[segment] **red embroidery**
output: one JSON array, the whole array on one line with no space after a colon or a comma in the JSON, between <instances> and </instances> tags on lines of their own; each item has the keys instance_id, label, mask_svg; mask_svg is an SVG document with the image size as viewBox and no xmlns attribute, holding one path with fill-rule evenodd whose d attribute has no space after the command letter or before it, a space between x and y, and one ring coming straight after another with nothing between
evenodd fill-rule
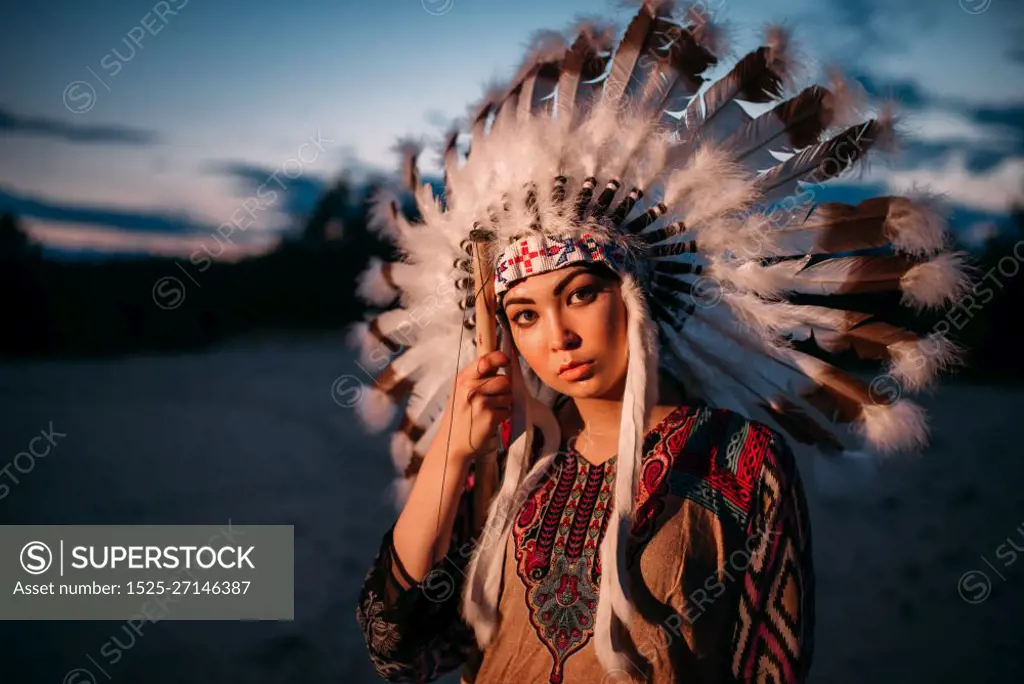
<instances>
[{"instance_id":1,"label":"red embroidery","mask_svg":"<svg viewBox=\"0 0 1024 684\"><path fill-rule=\"evenodd\" d=\"M569 450L557 455L550 476L541 483L524 504L513 528L518 575L524 585L529 618L539 639L553 656L550 684L562 684L566 660L586 645L593 636L601 574L599 552L612 508L616 458L599 465L590 464L582 457ZM688 426L691 421L682 420L693 411L680 406L664 419L645 439L643 472L644 482L637 502L644 507L655 491L664 492L661 482L668 470L662 435L665 431L679 429L678 423ZM650 538L639 520L632 533L644 539Z\"/></svg>"}]
</instances>

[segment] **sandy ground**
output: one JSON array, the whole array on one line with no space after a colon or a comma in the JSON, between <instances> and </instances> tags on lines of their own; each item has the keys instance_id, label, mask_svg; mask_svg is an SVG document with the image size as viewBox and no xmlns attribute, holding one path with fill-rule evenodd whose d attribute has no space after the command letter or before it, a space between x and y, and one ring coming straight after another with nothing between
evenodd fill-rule
<instances>
[{"instance_id":1,"label":"sandy ground","mask_svg":"<svg viewBox=\"0 0 1024 684\"><path fill-rule=\"evenodd\" d=\"M123 359L0 364L0 468L50 424L65 436L0 502L0 522L7 524L293 524L295 528L295 620L291 622L162 622L147 625L117 663L105 663L99 651L114 635L127 642L120 622L2 622L0 681L13 683L62 682L73 668L93 668L90 657L107 666L95 681L202 684L206 682L286 683L378 681L367 659L354 615L356 596L381 534L396 516L384 493L392 473L383 438L363 435L351 412L332 400L332 384L340 375L361 375L338 336L237 342L214 352L175 356L140 356ZM924 399L934 421L933 448L923 457L887 461L878 467L830 467L802 457L802 470L809 489L818 590L817 646L812 682L828 684L851 682L1017 682L1024 659L1024 562L1007 542L1024 550L1024 462L1012 432L1024 422L1024 390L952 384L939 402Z\"/></svg>"}]
</instances>

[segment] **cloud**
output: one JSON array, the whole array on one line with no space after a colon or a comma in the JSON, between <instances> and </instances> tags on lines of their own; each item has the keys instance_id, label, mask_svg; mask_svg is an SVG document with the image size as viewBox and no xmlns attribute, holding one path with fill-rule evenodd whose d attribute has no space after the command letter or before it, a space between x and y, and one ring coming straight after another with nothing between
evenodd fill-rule
<instances>
[{"instance_id":1,"label":"cloud","mask_svg":"<svg viewBox=\"0 0 1024 684\"><path fill-rule=\"evenodd\" d=\"M929 108L908 115L904 120L904 124L909 134L922 141L933 142L942 141L946 142L974 144L979 146L1016 147L1021 141L1021 132L993 117L984 120L977 112L967 113L947 109Z\"/></svg>"},{"instance_id":2,"label":"cloud","mask_svg":"<svg viewBox=\"0 0 1024 684\"><path fill-rule=\"evenodd\" d=\"M980 123L1000 124L1015 128L1020 132L1024 133L1024 106L1008 106L1000 107L986 106L975 108L973 112L974 119Z\"/></svg>"},{"instance_id":3,"label":"cloud","mask_svg":"<svg viewBox=\"0 0 1024 684\"><path fill-rule=\"evenodd\" d=\"M269 237L253 241L237 242L233 234L227 242L213 236L212 232L205 234L175 235L123 230L100 226L78 226L72 227L48 221L26 221L26 231L31 239L41 244L51 252L95 252L105 254L151 255L185 259L199 252L219 260L231 262L272 251L279 243L279 238Z\"/></svg>"},{"instance_id":4,"label":"cloud","mask_svg":"<svg viewBox=\"0 0 1024 684\"><path fill-rule=\"evenodd\" d=\"M937 102L937 98L931 93L927 91L914 79L889 77L882 74L861 69L862 70L850 72L849 76L860 82L867 94L874 100L896 100L901 107L914 108L921 108Z\"/></svg>"},{"instance_id":5,"label":"cloud","mask_svg":"<svg viewBox=\"0 0 1024 684\"><path fill-rule=\"evenodd\" d=\"M942 164L953 154L960 154L965 162L965 168L972 173L986 173L1003 162L1014 154L1007 151L993 148L979 149L970 145L941 142L928 142L912 141L904 145L903 159L907 160L899 166L904 170ZM906 164L908 160L913 160L913 164Z\"/></svg>"},{"instance_id":6,"label":"cloud","mask_svg":"<svg viewBox=\"0 0 1024 684\"><path fill-rule=\"evenodd\" d=\"M0 132L11 134L34 135L75 143L133 145L140 146L156 144L160 140L156 132L117 125L99 125L75 124L43 117L28 117L15 114L0 107Z\"/></svg>"},{"instance_id":7,"label":"cloud","mask_svg":"<svg viewBox=\"0 0 1024 684\"><path fill-rule=\"evenodd\" d=\"M1011 117L979 115L979 110L964 108L957 110L931 107L920 111L907 112L899 127L903 133L904 167L909 161L918 166L942 162L952 154L963 155L968 171L985 173L1008 158L1024 153L1024 130L1005 123Z\"/></svg>"},{"instance_id":8,"label":"cloud","mask_svg":"<svg viewBox=\"0 0 1024 684\"><path fill-rule=\"evenodd\" d=\"M907 170L878 170L872 180L883 178L894 192L904 192L913 185L922 185L935 192L942 193L953 203L974 209L992 213L1008 213L1014 205L1024 194L1024 156L1016 156L1005 159L985 172L977 173L970 170L966 153L958 151L950 155L942 166L935 165Z\"/></svg>"},{"instance_id":9,"label":"cloud","mask_svg":"<svg viewBox=\"0 0 1024 684\"><path fill-rule=\"evenodd\" d=\"M232 261L270 251L279 243L279 236L237 230L231 232L227 241L214 237L218 226L205 225L186 216L156 211L150 212L129 210L114 207L77 205L15 194L0 188L0 212L11 212L23 219L29 236L52 252L91 252L130 255L154 255L186 258L205 246L207 254L216 259Z\"/></svg>"},{"instance_id":10,"label":"cloud","mask_svg":"<svg viewBox=\"0 0 1024 684\"><path fill-rule=\"evenodd\" d=\"M898 52L906 47L906 36L904 30L907 24L913 25L919 31L934 23L934 13L922 11L922 7L915 7L913 2L891 3L880 0L835 0L826 6L830 26L841 25L844 29L856 34L861 44L871 45L873 50L882 50Z\"/></svg>"},{"instance_id":11,"label":"cloud","mask_svg":"<svg viewBox=\"0 0 1024 684\"><path fill-rule=\"evenodd\" d=\"M278 193L267 208L289 219L303 219L313 212L323 195L337 182L337 178L328 179L320 175L303 173L295 178L289 178L281 169L237 160L220 160L208 162L205 167L208 171L227 176L234 181L236 194L241 197L263 197L271 191ZM397 167L385 168L362 159L351 145L340 146L341 170L339 176L347 179L354 189L373 180L396 176ZM430 178L432 150L425 149L419 160L422 181L436 183L436 179Z\"/></svg>"},{"instance_id":12,"label":"cloud","mask_svg":"<svg viewBox=\"0 0 1024 684\"><path fill-rule=\"evenodd\" d=\"M988 104L978 106L967 99L934 93L917 79L880 73L878 69L863 69L854 75L873 99L893 99L899 104L902 153L898 159L899 175L927 178L944 187L959 184L958 188L949 187L951 196L962 197L966 205L987 210L1004 206L1021 191L1014 183L1018 160L1024 153L1024 107L1012 103L1002 106ZM941 173L953 173L952 178L940 179Z\"/></svg>"},{"instance_id":13,"label":"cloud","mask_svg":"<svg viewBox=\"0 0 1024 684\"><path fill-rule=\"evenodd\" d=\"M312 212L318 200L326 190L327 182L321 178L308 173L303 173L292 179L279 167L275 168L245 162L230 160L208 162L205 167L208 171L227 176L234 181L236 194L241 197L256 197L265 198L266 208L272 211L291 219L303 217Z\"/></svg>"},{"instance_id":14,"label":"cloud","mask_svg":"<svg viewBox=\"0 0 1024 684\"><path fill-rule=\"evenodd\" d=\"M971 247L977 248L986 244L988 240L999 234L999 227L996 222L989 220L972 222L960 235L960 241Z\"/></svg>"},{"instance_id":15,"label":"cloud","mask_svg":"<svg viewBox=\"0 0 1024 684\"><path fill-rule=\"evenodd\" d=\"M203 225L194 221L185 215L159 211L148 212L108 206L76 204L19 194L0 188L0 211L10 212L20 216L59 223L76 223L107 226L113 228L144 232L174 234L209 234L216 227Z\"/></svg>"}]
</instances>

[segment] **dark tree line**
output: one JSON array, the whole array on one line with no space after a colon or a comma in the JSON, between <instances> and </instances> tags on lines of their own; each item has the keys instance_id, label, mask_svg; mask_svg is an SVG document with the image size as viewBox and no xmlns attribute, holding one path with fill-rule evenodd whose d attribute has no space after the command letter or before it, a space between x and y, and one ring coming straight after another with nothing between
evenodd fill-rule
<instances>
[{"instance_id":1,"label":"dark tree line","mask_svg":"<svg viewBox=\"0 0 1024 684\"><path fill-rule=\"evenodd\" d=\"M208 260L149 258L94 261L45 259L11 214L0 218L0 355L105 354L157 348L186 348L209 345L232 335L259 330L290 329L337 329L363 316L364 306L354 294L355 281L372 255L393 259L392 248L367 230L368 201L379 185L373 182L353 188L344 176L323 195L300 231L271 253L231 263Z\"/></svg>"},{"instance_id":2,"label":"dark tree line","mask_svg":"<svg viewBox=\"0 0 1024 684\"><path fill-rule=\"evenodd\" d=\"M1014 233L990 238L975 259L974 309L969 312L964 311L958 320L968 319L957 336L969 350L968 368L980 370L995 380L1024 381L1024 347L1020 333L1024 327L1019 320L1024 313L1024 203L1017 203L1012 213Z\"/></svg>"}]
</instances>

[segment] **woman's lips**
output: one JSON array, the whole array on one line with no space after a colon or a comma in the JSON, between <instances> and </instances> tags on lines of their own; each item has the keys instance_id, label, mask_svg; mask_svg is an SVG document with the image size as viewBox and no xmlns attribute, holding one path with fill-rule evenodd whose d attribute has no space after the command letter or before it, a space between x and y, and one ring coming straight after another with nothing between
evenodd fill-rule
<instances>
[{"instance_id":1,"label":"woman's lips","mask_svg":"<svg viewBox=\"0 0 1024 684\"><path fill-rule=\"evenodd\" d=\"M588 361L569 366L559 371L559 376L563 379L572 381L582 379L590 375L593 369L593 361Z\"/></svg>"}]
</instances>

